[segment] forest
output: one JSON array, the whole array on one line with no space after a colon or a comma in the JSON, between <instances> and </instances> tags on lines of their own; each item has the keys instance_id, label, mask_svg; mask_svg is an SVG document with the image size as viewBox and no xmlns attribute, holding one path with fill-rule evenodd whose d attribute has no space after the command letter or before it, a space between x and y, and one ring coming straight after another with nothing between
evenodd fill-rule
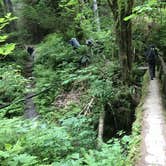
<instances>
[{"instance_id":1,"label":"forest","mask_svg":"<svg viewBox=\"0 0 166 166\"><path fill-rule=\"evenodd\" d=\"M0 0L0 116L0 165L5 166L109 166L134 166L139 156L139 152L141 129L141 120L142 116L141 105L146 89L148 82L148 78L146 72L146 63L145 52L149 45L154 44L160 54L165 60L166 50L166 4L165 0Z\"/></svg>"}]
</instances>

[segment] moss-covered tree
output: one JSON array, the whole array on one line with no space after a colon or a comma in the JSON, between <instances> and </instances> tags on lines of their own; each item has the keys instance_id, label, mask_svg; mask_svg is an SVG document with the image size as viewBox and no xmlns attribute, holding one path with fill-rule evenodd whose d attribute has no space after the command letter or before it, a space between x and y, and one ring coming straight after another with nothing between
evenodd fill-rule
<instances>
[{"instance_id":1,"label":"moss-covered tree","mask_svg":"<svg viewBox=\"0 0 166 166\"><path fill-rule=\"evenodd\" d=\"M107 0L110 7L112 11L114 20L115 22L115 26L116 38L119 49L119 55L120 61L121 63L123 80L125 81L129 80L131 68L132 68L132 25L131 20L125 21L124 18L128 16L132 13L132 11L134 0L125 0L127 1L119 0Z\"/></svg>"}]
</instances>

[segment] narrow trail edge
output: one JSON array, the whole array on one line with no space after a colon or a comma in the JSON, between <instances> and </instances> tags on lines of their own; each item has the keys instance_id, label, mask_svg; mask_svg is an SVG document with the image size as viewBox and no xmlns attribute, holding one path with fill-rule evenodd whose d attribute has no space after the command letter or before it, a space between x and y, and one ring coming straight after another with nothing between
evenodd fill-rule
<instances>
[{"instance_id":1,"label":"narrow trail edge","mask_svg":"<svg viewBox=\"0 0 166 166\"><path fill-rule=\"evenodd\" d=\"M166 139L165 141L166 135L166 124L164 116L164 110L162 102L161 94L160 93L159 84L157 79L153 79L155 80L151 80L149 86L148 90L148 94L146 98L143 106L144 112L143 120L142 135L141 154L141 158L137 165L138 166L166 166Z\"/></svg>"}]
</instances>

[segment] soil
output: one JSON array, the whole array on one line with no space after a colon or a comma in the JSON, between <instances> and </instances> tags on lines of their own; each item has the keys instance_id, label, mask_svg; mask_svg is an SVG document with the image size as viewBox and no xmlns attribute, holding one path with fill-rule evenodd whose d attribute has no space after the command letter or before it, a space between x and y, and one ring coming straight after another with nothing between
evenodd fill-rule
<instances>
[{"instance_id":1,"label":"soil","mask_svg":"<svg viewBox=\"0 0 166 166\"><path fill-rule=\"evenodd\" d=\"M32 90L35 86L35 81L33 75L33 68L34 60L33 53L32 55L28 55L27 60L25 66L24 72L25 76L29 81L27 84L27 88L29 91L25 96L25 103L24 101L25 112L24 114L25 118L31 119L32 118L37 118L38 116L37 112L35 110L35 105L33 101L33 98L27 98L34 95L34 92L33 94Z\"/></svg>"}]
</instances>

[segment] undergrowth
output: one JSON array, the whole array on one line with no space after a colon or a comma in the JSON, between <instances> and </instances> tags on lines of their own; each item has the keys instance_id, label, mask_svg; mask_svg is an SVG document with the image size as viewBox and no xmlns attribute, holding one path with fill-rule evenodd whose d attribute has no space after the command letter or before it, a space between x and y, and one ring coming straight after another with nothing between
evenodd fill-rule
<instances>
[{"instance_id":1,"label":"undergrowth","mask_svg":"<svg viewBox=\"0 0 166 166\"><path fill-rule=\"evenodd\" d=\"M19 116L23 114L23 102L19 103L20 104L15 104L16 101L23 99L25 91L25 88L27 80L21 75L21 68L19 65L13 64L8 64L1 63L0 74L1 75L0 82L0 106L3 106L8 105L10 106L3 109L1 109L0 114L1 117L5 116L9 118L18 115L16 116L20 115Z\"/></svg>"},{"instance_id":2,"label":"undergrowth","mask_svg":"<svg viewBox=\"0 0 166 166\"><path fill-rule=\"evenodd\" d=\"M129 149L128 160L131 165L135 165L137 161L138 161L140 156L141 140L141 132L142 126L143 110L143 106L145 98L147 94L148 88L149 79L148 78L148 73L146 72L143 79L142 96L139 104L138 107L137 107L135 112L136 120L133 124L132 129L131 142L130 140Z\"/></svg>"},{"instance_id":3,"label":"undergrowth","mask_svg":"<svg viewBox=\"0 0 166 166\"><path fill-rule=\"evenodd\" d=\"M52 34L45 39L42 43L36 46L34 73L36 85L35 83L34 93L39 93L44 90L44 92L34 98L36 109L40 115L41 121L30 121L19 118L13 118L16 115L17 109L14 109L14 113L11 119L3 119L0 123L2 127L0 134L0 162L4 165L26 165L51 165L60 166L64 165L68 166L93 165L124 166L129 166L129 160L127 157L129 153L129 146L133 140L131 134L131 126L134 119L133 113L135 108L139 101L141 81L141 75L136 66L133 71L132 85L124 85L121 79L120 66L118 61L102 57L102 52L95 56L85 65L80 63L80 59L88 53L86 46L76 50L72 50L63 40L58 34ZM107 114L104 132L105 141L99 150L97 146L98 119L101 111L106 111ZM17 84L16 89L18 90L17 97L22 98L25 93L25 85L26 81L21 75L22 68L19 70L12 70L10 80L15 75L19 78ZM15 91L7 87L7 90L16 95ZM23 51L21 56L27 60ZM92 47L92 51L98 49ZM9 99L16 97L11 95ZM17 60L17 50L15 54ZM23 111L22 107L19 108Z\"/></svg>"}]
</instances>

